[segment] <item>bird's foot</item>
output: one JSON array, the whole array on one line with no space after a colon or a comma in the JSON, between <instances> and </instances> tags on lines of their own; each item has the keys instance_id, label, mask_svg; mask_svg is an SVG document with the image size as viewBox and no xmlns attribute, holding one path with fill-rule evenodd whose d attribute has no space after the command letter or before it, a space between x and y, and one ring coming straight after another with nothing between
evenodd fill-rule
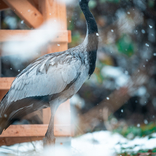
<instances>
[{"instance_id":1,"label":"bird's foot","mask_svg":"<svg viewBox=\"0 0 156 156\"><path fill-rule=\"evenodd\" d=\"M55 145L55 142L56 138L54 137L52 138L48 137L50 138L46 137L44 138L43 139L43 146L46 146Z\"/></svg>"}]
</instances>

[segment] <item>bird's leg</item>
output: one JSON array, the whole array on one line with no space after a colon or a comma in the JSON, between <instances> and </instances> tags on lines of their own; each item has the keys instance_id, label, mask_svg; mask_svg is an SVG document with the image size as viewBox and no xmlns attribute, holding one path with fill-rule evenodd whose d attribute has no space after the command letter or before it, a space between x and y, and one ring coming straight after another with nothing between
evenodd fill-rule
<instances>
[{"instance_id":1,"label":"bird's leg","mask_svg":"<svg viewBox=\"0 0 156 156\"><path fill-rule=\"evenodd\" d=\"M44 137L43 142L44 146L48 145L55 144L54 128L54 115L51 115L50 121L47 132L46 131L45 138Z\"/></svg>"},{"instance_id":2,"label":"bird's leg","mask_svg":"<svg viewBox=\"0 0 156 156\"><path fill-rule=\"evenodd\" d=\"M49 145L54 145L55 143L54 128L54 119L55 113L58 107L56 104L51 104L53 105L50 105L51 112L51 116L49 124L48 129L45 135L45 139L44 137L43 142L44 146Z\"/></svg>"}]
</instances>

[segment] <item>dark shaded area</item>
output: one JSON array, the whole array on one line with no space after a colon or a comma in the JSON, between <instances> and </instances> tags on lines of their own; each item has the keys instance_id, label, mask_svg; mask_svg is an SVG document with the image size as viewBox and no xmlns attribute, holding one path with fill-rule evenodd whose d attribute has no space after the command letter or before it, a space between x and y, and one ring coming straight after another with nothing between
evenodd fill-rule
<instances>
[{"instance_id":1,"label":"dark shaded area","mask_svg":"<svg viewBox=\"0 0 156 156\"><path fill-rule=\"evenodd\" d=\"M25 67L26 69L26 67L30 62L31 61L27 60L22 61L20 57L11 55L9 56L5 56L1 57L1 69L2 67L1 73L1 77L16 77Z\"/></svg>"}]
</instances>

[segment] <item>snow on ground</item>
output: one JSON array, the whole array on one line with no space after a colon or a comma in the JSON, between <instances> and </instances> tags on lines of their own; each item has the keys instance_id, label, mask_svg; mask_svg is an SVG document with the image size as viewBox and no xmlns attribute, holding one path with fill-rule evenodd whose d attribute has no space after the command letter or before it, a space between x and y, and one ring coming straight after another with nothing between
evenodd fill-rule
<instances>
[{"instance_id":1,"label":"snow on ground","mask_svg":"<svg viewBox=\"0 0 156 156\"><path fill-rule=\"evenodd\" d=\"M137 137L133 140L129 140L118 134L117 133L113 134L111 132L107 131L101 131L99 132L89 133L76 138L72 138L71 142L71 146L61 147L55 147L55 156L59 155L66 156L71 156L69 155L76 156L115 156L117 152L118 153L125 152L136 152L142 149L144 149L143 150L156 148L156 133L152 134L152 136L148 136L141 138ZM50 147L48 148L43 149L42 142L43 141L35 141L37 142L27 143L16 144L14 145L9 147L5 146L0 147L0 156L5 156L10 155L15 156L26 156L30 155L37 156L46 156L53 155L54 153L54 149Z\"/></svg>"}]
</instances>

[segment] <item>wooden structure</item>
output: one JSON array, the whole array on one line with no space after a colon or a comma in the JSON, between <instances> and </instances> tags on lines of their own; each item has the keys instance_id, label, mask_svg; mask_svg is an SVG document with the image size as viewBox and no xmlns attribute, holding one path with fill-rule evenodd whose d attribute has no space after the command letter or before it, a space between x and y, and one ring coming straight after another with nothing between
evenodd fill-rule
<instances>
[{"instance_id":1,"label":"wooden structure","mask_svg":"<svg viewBox=\"0 0 156 156\"><path fill-rule=\"evenodd\" d=\"M68 46L68 44L71 40L71 36L70 31L67 31L66 12L66 8L64 4L60 3L56 0L0 0L0 10L10 8L31 28L38 28L45 21L49 19L54 18L61 22L62 26L57 38L53 40L51 44L49 44L48 49L46 53L48 53L66 50ZM16 143L25 142L43 139L48 126L50 115L50 109L44 109L42 114L43 118L43 124L29 125L12 125L0 135L0 145L10 145ZM55 136L64 137L71 136L70 119L70 109L69 100L67 102L61 105L58 109L56 113L55 120L55 126L54 130ZM0 30L0 42L7 42L12 35L20 34L24 35L30 32L36 30ZM10 77L0 77L0 100L9 89L14 78ZM58 118L58 114L63 114L66 113L66 120L62 120Z\"/></svg>"}]
</instances>

